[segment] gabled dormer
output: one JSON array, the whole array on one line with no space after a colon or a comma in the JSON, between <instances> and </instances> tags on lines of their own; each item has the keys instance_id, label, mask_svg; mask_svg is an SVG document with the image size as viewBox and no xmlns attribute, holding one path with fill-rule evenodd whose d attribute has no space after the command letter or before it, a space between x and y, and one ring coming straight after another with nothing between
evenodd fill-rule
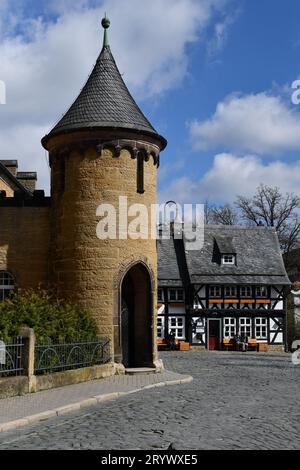
<instances>
[{"instance_id":1,"label":"gabled dormer","mask_svg":"<svg viewBox=\"0 0 300 470\"><path fill-rule=\"evenodd\" d=\"M216 236L214 240L215 245L214 250L217 259L216 260L220 265L229 266L236 266L237 260L236 250L234 246L232 237L224 236Z\"/></svg>"}]
</instances>

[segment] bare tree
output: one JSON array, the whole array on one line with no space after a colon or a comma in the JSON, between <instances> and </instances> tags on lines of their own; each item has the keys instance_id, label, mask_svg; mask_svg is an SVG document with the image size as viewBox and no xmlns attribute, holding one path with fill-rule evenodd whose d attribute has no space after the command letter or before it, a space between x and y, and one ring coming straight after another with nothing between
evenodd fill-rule
<instances>
[{"instance_id":1,"label":"bare tree","mask_svg":"<svg viewBox=\"0 0 300 470\"><path fill-rule=\"evenodd\" d=\"M226 204L222 206L212 206L211 210L211 214L212 222L213 223L217 225L237 225L239 222L240 217L239 216L238 212L234 207L229 204Z\"/></svg>"},{"instance_id":2,"label":"bare tree","mask_svg":"<svg viewBox=\"0 0 300 470\"><path fill-rule=\"evenodd\" d=\"M272 187L265 185L260 185L257 189L255 195L251 198L240 196L237 197L236 206L240 211L243 220L259 225L264 225L275 228L278 234L281 247L284 252L288 252L300 243L300 219L297 211L300 207L300 198L292 193L282 194L278 187Z\"/></svg>"},{"instance_id":3,"label":"bare tree","mask_svg":"<svg viewBox=\"0 0 300 470\"><path fill-rule=\"evenodd\" d=\"M209 224L213 223L212 218L212 212L213 206L207 198L204 204L204 222L205 224Z\"/></svg>"},{"instance_id":4,"label":"bare tree","mask_svg":"<svg viewBox=\"0 0 300 470\"><path fill-rule=\"evenodd\" d=\"M212 204L209 200L206 200L204 206L204 216L205 224L226 225L234 225L238 224L240 219L238 211L233 206L229 204L221 205Z\"/></svg>"}]
</instances>

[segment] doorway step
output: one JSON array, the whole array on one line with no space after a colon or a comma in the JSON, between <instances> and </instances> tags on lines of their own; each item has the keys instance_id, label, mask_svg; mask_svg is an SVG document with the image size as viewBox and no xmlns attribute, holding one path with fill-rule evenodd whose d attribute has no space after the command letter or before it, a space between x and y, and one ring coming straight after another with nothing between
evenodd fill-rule
<instances>
[{"instance_id":1,"label":"doorway step","mask_svg":"<svg viewBox=\"0 0 300 470\"><path fill-rule=\"evenodd\" d=\"M141 367L139 368L126 368L125 370L125 374L128 375L133 375L144 374L142 375L149 374L155 374L156 372L156 368Z\"/></svg>"}]
</instances>

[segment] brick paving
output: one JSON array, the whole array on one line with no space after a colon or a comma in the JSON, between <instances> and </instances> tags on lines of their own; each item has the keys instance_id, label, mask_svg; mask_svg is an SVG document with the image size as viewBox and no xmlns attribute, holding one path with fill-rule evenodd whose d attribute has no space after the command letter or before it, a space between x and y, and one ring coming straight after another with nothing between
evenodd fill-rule
<instances>
[{"instance_id":1,"label":"brick paving","mask_svg":"<svg viewBox=\"0 0 300 470\"><path fill-rule=\"evenodd\" d=\"M191 374L194 378L193 382L177 386L148 389L135 394L122 397L115 401L102 404L11 432L0 434L0 449L155 449L167 449L170 443L178 450L191 449L300 449L300 409L299 405L300 375L300 367L292 364L290 354L241 353L171 352L161 354L166 367L178 373Z\"/></svg>"}]
</instances>

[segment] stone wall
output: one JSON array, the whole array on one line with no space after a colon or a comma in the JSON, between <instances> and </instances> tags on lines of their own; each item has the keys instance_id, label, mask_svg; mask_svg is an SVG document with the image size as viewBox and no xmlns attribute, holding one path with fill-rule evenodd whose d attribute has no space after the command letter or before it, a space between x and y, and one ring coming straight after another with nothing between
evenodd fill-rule
<instances>
[{"instance_id":1,"label":"stone wall","mask_svg":"<svg viewBox=\"0 0 300 470\"><path fill-rule=\"evenodd\" d=\"M120 370L116 364L110 363L112 364L97 365L78 369L52 373L36 376L23 376L0 378L0 399L23 395L65 386L108 377L115 375L120 375L125 373L125 370Z\"/></svg>"},{"instance_id":2,"label":"stone wall","mask_svg":"<svg viewBox=\"0 0 300 470\"><path fill-rule=\"evenodd\" d=\"M284 345L279 345L281 344L275 345L277 344L270 345L269 343L268 348L268 352L285 352L285 350Z\"/></svg>"},{"instance_id":3,"label":"stone wall","mask_svg":"<svg viewBox=\"0 0 300 470\"><path fill-rule=\"evenodd\" d=\"M6 191L6 196L9 197L13 197L14 193L13 189L1 178L0 179L0 191Z\"/></svg>"},{"instance_id":4,"label":"stone wall","mask_svg":"<svg viewBox=\"0 0 300 470\"><path fill-rule=\"evenodd\" d=\"M35 288L48 282L49 238L49 207L4 207L0 206L0 270L6 270L12 273L15 278L17 286L24 288Z\"/></svg>"}]
</instances>

